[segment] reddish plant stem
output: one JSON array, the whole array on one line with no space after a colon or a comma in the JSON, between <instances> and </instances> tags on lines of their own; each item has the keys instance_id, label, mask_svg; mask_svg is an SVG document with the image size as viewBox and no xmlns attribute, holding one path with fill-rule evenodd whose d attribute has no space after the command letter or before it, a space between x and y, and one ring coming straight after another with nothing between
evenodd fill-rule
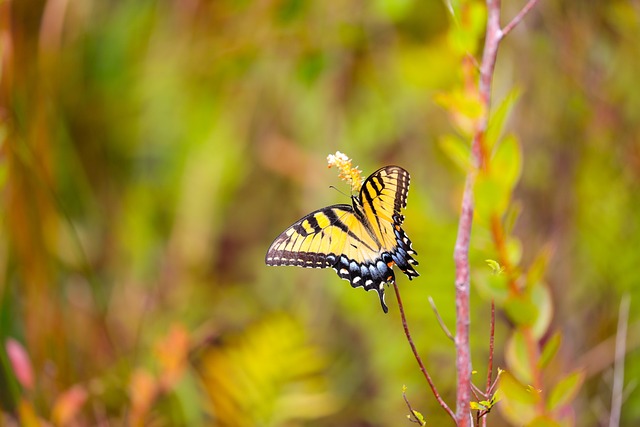
<instances>
[{"instance_id":1,"label":"reddish plant stem","mask_svg":"<svg viewBox=\"0 0 640 427\"><path fill-rule=\"evenodd\" d=\"M393 285L398 304L404 331L418 365L429 385L436 399L440 405L450 416L455 422L456 418L453 412L442 398L439 393L434 383L425 367L423 362L412 339L411 335L409 331L403 306L398 287L395 281L393 281Z\"/></svg>"},{"instance_id":2,"label":"reddish plant stem","mask_svg":"<svg viewBox=\"0 0 640 427\"><path fill-rule=\"evenodd\" d=\"M503 28L501 38L505 37L509 33L520 23L524 17L538 2L538 0L529 0L528 2L512 20Z\"/></svg>"},{"instance_id":3,"label":"reddish plant stem","mask_svg":"<svg viewBox=\"0 0 640 427\"><path fill-rule=\"evenodd\" d=\"M493 299L491 302L490 335L489 346L489 352L487 372L487 381L484 395L486 400L491 400L492 390L492 376L494 353L495 322L495 303ZM486 427L487 423L487 416L482 416L479 420L479 425ZM479 417L481 416L479 412Z\"/></svg>"},{"instance_id":4,"label":"reddish plant stem","mask_svg":"<svg viewBox=\"0 0 640 427\"><path fill-rule=\"evenodd\" d=\"M487 26L479 77L478 88L479 97L483 108L483 113L478 120L471 147L472 155L472 168L468 173L466 178L454 255L456 271L455 281L456 297L456 365L458 375L456 405L456 422L459 427L467 427L471 422L469 415L471 364L469 342L469 262L468 258L470 235L472 226L474 205L473 196L473 188L477 171L482 171L488 168L487 155L484 145L484 139L489 120L489 114L491 102L491 86L497 58L498 46L503 37L515 27L538 0L530 0L503 31L500 27L500 0L487 0Z\"/></svg>"},{"instance_id":5,"label":"reddish plant stem","mask_svg":"<svg viewBox=\"0 0 640 427\"><path fill-rule=\"evenodd\" d=\"M500 36L499 20L500 16L500 0L487 0L488 13L485 43L480 71L479 88L479 94L483 109L483 113L477 124L476 130L472 142L472 163L475 167L468 172L466 179L462 202L458 231L454 252L454 259L456 271L455 279L456 321L456 335L455 339L456 353L457 386L456 409L456 422L459 427L466 427L470 425L469 411L472 367L471 363L469 339L470 307L470 279L468 254L474 212L473 189L477 170L486 168L486 162L483 148L484 136L487 128L491 96L491 82L495 64Z\"/></svg>"},{"instance_id":6,"label":"reddish plant stem","mask_svg":"<svg viewBox=\"0 0 640 427\"><path fill-rule=\"evenodd\" d=\"M458 426L469 426L469 408L471 384L471 362L469 340L470 306L470 276L468 256L471 230L473 218L473 184L475 180L475 173L471 172L467 175L463 196L461 212L456 243L454 251L454 259L456 271L455 279L456 323L456 334L455 338L457 383L456 414L456 422Z\"/></svg>"},{"instance_id":7,"label":"reddish plant stem","mask_svg":"<svg viewBox=\"0 0 640 427\"><path fill-rule=\"evenodd\" d=\"M493 359L494 357L494 346L495 324L495 303L492 299L491 304L490 332L489 350L487 378L486 389L485 395L490 398L490 393L492 382Z\"/></svg>"}]
</instances>

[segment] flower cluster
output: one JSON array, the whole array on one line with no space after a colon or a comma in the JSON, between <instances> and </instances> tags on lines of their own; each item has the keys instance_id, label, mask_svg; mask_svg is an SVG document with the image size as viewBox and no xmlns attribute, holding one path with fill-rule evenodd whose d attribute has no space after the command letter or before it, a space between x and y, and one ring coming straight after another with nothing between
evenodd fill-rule
<instances>
[{"instance_id":1,"label":"flower cluster","mask_svg":"<svg viewBox=\"0 0 640 427\"><path fill-rule=\"evenodd\" d=\"M361 171L357 167L352 167L352 161L348 156L338 150L335 155L331 154L327 156L328 167L330 168L333 166L337 167L339 171L339 178L350 183L353 191L359 191L364 181L361 175Z\"/></svg>"}]
</instances>

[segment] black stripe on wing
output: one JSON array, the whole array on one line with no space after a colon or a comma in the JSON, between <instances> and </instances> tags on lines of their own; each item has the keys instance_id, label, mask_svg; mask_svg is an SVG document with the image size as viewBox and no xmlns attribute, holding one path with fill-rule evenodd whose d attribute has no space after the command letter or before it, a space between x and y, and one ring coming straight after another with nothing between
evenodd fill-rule
<instances>
[{"instance_id":1,"label":"black stripe on wing","mask_svg":"<svg viewBox=\"0 0 640 427\"><path fill-rule=\"evenodd\" d=\"M265 257L266 264L274 266L287 265L314 268L333 268L340 278L349 281L352 287L362 287L367 291L374 290L378 293L383 312L389 312L384 300L384 285L396 280L392 268L395 263L410 280L419 275L412 266L419 263L411 256L416 254L409 239L401 226L404 220L401 210L406 207L410 179L408 172L397 166L387 166L373 173L365 180L359 194L359 198L354 197L354 207L347 205L335 205L315 211L297 221L274 240ZM331 234L336 232L335 228L346 235L344 247L328 244L331 249L329 253L297 250L302 247L313 247L307 239L329 239L338 237ZM384 242L379 242L372 227L385 230L384 234L385 246L379 246ZM371 212L366 217L362 209L362 203L366 203ZM320 217L322 223L329 223L323 229L315 215L322 214L324 218ZM370 237L377 242L373 247L364 240L371 241ZM379 214L386 218L391 217L391 223L380 218ZM359 236L359 232L366 232L371 236ZM345 254L356 255L359 259L352 259ZM347 223L354 227L356 223L358 228L350 229ZM391 245L391 231L395 245ZM327 227L336 227L327 233ZM347 250L350 246L357 250Z\"/></svg>"},{"instance_id":2,"label":"black stripe on wing","mask_svg":"<svg viewBox=\"0 0 640 427\"><path fill-rule=\"evenodd\" d=\"M334 226L354 239L359 240L359 238L340 220L339 216L345 214L353 214L353 208L349 205L342 205L330 206L313 212L305 216L289 227L274 240L270 246L265 257L265 263L270 266L296 266L310 268L321 268L332 267L336 262L336 255L332 253L311 252L296 250L296 246L301 246L303 240L312 236L320 235L320 238L325 238L323 229L319 225L315 216L319 213L323 214L329 221L329 226ZM293 250L278 249L283 246L288 246L292 242ZM302 225L306 222L310 226L311 230L309 231Z\"/></svg>"}]
</instances>

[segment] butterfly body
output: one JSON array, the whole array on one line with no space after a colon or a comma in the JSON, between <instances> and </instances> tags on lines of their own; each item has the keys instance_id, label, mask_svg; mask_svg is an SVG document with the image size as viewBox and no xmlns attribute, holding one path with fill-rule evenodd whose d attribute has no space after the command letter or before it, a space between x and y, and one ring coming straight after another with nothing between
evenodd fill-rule
<instances>
[{"instance_id":1,"label":"butterfly body","mask_svg":"<svg viewBox=\"0 0 640 427\"><path fill-rule=\"evenodd\" d=\"M383 310L388 311L384 298L384 284L396 280L392 268L395 264L411 279L419 275L412 266L419 264L411 256L417 253L412 249L411 242L401 227L404 220L401 209L405 208L409 184L409 173L397 166L386 166L371 174L364 182L358 195L352 196L352 205L342 204L330 206L314 211L297 221L276 238L270 247L265 258L266 265L288 265L312 268L333 268L341 278L349 281L352 287L362 287L366 290L374 290L378 292Z\"/></svg>"}]
</instances>

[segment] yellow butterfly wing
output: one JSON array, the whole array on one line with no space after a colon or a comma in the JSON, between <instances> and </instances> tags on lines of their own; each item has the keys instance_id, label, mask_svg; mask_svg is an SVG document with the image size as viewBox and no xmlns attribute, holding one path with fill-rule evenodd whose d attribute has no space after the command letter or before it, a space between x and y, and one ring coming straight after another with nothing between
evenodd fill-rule
<instances>
[{"instance_id":1,"label":"yellow butterfly wing","mask_svg":"<svg viewBox=\"0 0 640 427\"><path fill-rule=\"evenodd\" d=\"M341 278L350 281L352 287L362 287L366 290L374 290L378 292L383 310L388 311L384 298L384 284L396 280L392 268L395 263L411 279L419 274L409 265L418 263L410 256L415 253L411 247L411 243L401 227L404 218L399 211L405 207L409 183L409 174L402 168L395 166L387 166L375 172L365 180L359 195L353 198L353 205L334 205L310 213L285 230L271 245L265 258L266 265L288 265L312 268L333 268Z\"/></svg>"}]
</instances>

